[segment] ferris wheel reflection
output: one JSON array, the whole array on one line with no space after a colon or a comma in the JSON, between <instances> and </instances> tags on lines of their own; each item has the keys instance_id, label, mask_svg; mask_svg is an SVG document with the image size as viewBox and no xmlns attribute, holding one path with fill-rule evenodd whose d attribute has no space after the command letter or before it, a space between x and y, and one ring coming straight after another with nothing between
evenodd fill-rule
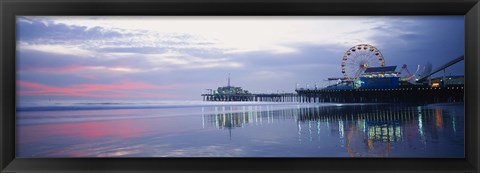
<instances>
[{"instance_id":1,"label":"ferris wheel reflection","mask_svg":"<svg viewBox=\"0 0 480 173\"><path fill-rule=\"evenodd\" d=\"M296 131L299 143L311 142L316 140L320 141L327 136L335 136L341 144L351 156L359 156L364 152L357 152L367 150L371 153L379 153L372 156L388 156L393 144L397 142L408 143L412 145L425 145L428 140L435 137L435 131L449 130L453 133L456 133L457 124L455 115L438 108L430 108L419 106L375 105L360 105L358 106L328 106L300 107L276 110L271 106L226 106L210 108L214 109L212 114L203 114L202 119L204 128L213 127L231 131L237 128L248 128L254 126L265 126L274 125L277 123L296 123Z\"/></svg>"}]
</instances>

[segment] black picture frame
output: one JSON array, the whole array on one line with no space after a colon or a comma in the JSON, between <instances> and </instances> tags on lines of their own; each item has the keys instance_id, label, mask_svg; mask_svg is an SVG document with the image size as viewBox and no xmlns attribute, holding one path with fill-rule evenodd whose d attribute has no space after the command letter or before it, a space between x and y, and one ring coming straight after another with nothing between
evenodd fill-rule
<instances>
[{"instance_id":1,"label":"black picture frame","mask_svg":"<svg viewBox=\"0 0 480 173\"><path fill-rule=\"evenodd\" d=\"M90 0L0 0L0 31L1 35L0 82L0 168L1 172L134 172L286 172L428 172L478 172L480 164L479 136L479 88L480 78L478 69L480 53L480 5L478 0L325 0L106 0L102 1ZM424 159L376 158L354 158L350 159L336 158L182 158L71 158L67 159L29 158L15 158L15 19L15 15L250 15L278 15L282 16L295 15L465 15L465 21L465 132L465 158L458 159L434 158Z\"/></svg>"}]
</instances>

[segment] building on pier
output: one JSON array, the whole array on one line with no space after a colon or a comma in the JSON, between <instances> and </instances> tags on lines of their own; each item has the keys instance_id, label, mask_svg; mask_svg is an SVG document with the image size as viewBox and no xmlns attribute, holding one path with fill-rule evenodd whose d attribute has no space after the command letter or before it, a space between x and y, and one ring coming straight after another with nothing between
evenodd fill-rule
<instances>
[{"instance_id":1,"label":"building on pier","mask_svg":"<svg viewBox=\"0 0 480 173\"><path fill-rule=\"evenodd\" d=\"M251 93L247 90L245 90L241 87L232 86L230 83L230 74L228 74L227 82L227 86L222 86L217 88L216 90L212 89L207 89L208 93L204 94L202 94L204 102L205 101L249 101L253 100L253 94Z\"/></svg>"},{"instance_id":2,"label":"building on pier","mask_svg":"<svg viewBox=\"0 0 480 173\"><path fill-rule=\"evenodd\" d=\"M202 94L203 100L206 101L245 101L266 102L297 102L300 100L295 93L258 93L254 94L250 92L239 87L232 86L230 83L230 74L228 78L227 86L219 87L216 90L212 89L207 89L208 93Z\"/></svg>"},{"instance_id":3,"label":"building on pier","mask_svg":"<svg viewBox=\"0 0 480 173\"><path fill-rule=\"evenodd\" d=\"M337 83L333 85L328 86L324 89L342 90L359 89L364 88L362 89L373 88L395 88L399 86L400 79L399 75L400 73L395 71L397 66L386 66L382 67L370 67L366 68L361 77L357 78L349 78L345 79L333 78L328 79L336 79Z\"/></svg>"},{"instance_id":4,"label":"building on pier","mask_svg":"<svg viewBox=\"0 0 480 173\"><path fill-rule=\"evenodd\" d=\"M398 66L386 66L382 67L372 67L366 68L365 72L362 75L363 78L377 78L394 77L398 77L399 74L400 73L395 71L397 67Z\"/></svg>"},{"instance_id":5,"label":"building on pier","mask_svg":"<svg viewBox=\"0 0 480 173\"><path fill-rule=\"evenodd\" d=\"M365 72L361 75L363 76L358 79L360 84L359 88L365 88L363 89L372 88L395 88L399 86L400 77L399 76L399 72L395 71L397 66L385 66L383 67L372 67L366 68Z\"/></svg>"},{"instance_id":6,"label":"building on pier","mask_svg":"<svg viewBox=\"0 0 480 173\"><path fill-rule=\"evenodd\" d=\"M443 77L444 76L440 77L432 78L430 81L432 87L438 87L450 85L463 85L464 83L464 76L447 76Z\"/></svg>"},{"instance_id":7,"label":"building on pier","mask_svg":"<svg viewBox=\"0 0 480 173\"><path fill-rule=\"evenodd\" d=\"M247 90L243 90L242 87L236 87L231 85L230 82L230 74L228 74L227 82L227 86L219 87L218 86L217 90L211 90L214 92L211 94L226 95L247 95L252 94Z\"/></svg>"}]
</instances>

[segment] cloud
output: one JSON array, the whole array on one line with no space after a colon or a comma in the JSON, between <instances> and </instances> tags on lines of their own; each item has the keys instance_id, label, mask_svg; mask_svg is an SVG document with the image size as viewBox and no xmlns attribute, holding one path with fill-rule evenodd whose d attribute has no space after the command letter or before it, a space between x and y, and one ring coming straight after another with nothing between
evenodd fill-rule
<instances>
[{"instance_id":1,"label":"cloud","mask_svg":"<svg viewBox=\"0 0 480 173\"><path fill-rule=\"evenodd\" d=\"M107 63L114 64L127 60L134 59L138 70L123 70L131 72L142 72L152 70L158 70L163 71L189 69L236 68L240 68L246 66L237 58L246 57L238 55L255 53L271 57L286 55L294 56L301 51L300 45L311 45L322 50L329 46L337 47L347 45L351 46L352 41L360 43L364 41L375 42L372 37L378 34L374 28L390 27L388 20L371 17L264 17L257 18L241 17L125 17L51 17L19 17L19 23L26 28L36 28L45 34L33 41L21 42L20 49L32 50L76 56L106 59L113 60ZM73 33L100 36L98 37L78 37L74 36L70 40L68 35ZM49 34L65 32L65 39L60 39ZM116 33L109 37L103 37L102 33ZM393 35L401 30L391 30L389 35ZM121 71L119 67L113 67L109 69ZM26 29L19 31L29 33ZM106 66L102 63L95 66ZM126 66L121 64L116 66Z\"/></svg>"},{"instance_id":2,"label":"cloud","mask_svg":"<svg viewBox=\"0 0 480 173\"><path fill-rule=\"evenodd\" d=\"M18 42L21 44L17 44L17 50L21 51L24 50L28 50L39 51L47 53L57 54L66 55L73 55L79 57L91 57L95 56L95 52L90 51L76 46L66 45L59 45L39 44L29 44L22 42Z\"/></svg>"},{"instance_id":3,"label":"cloud","mask_svg":"<svg viewBox=\"0 0 480 173\"><path fill-rule=\"evenodd\" d=\"M134 73L138 72L145 71L145 69L141 69L126 67L104 66L95 66L73 65L69 65L67 66L53 67L31 66L27 68L23 68L23 72L24 71L39 73L57 73L55 74L61 73L65 74L66 73L76 74L83 73L87 72L92 73L96 71L103 71L121 73ZM83 74L84 75L83 77L88 74ZM92 78L90 73L90 78Z\"/></svg>"},{"instance_id":4,"label":"cloud","mask_svg":"<svg viewBox=\"0 0 480 173\"><path fill-rule=\"evenodd\" d=\"M70 17L32 17L26 18L32 21L46 21L53 24L70 27L81 28L88 31L121 33L122 36L129 34L129 36L120 38L128 43L130 47L155 47L182 48L217 49L222 50L226 53L236 53L262 51L276 54L283 53L292 53L296 51L294 47L287 46L298 43L331 44L350 44L351 40L371 41L370 37L377 33L367 32L373 27L389 25L388 20L377 20L373 17L341 17L337 16L327 17L310 17L306 16L298 17L230 17L195 17L191 16L185 17L176 16L150 17L145 16L128 17L124 16L120 17L97 17L93 19L89 17ZM126 45L117 39L112 39L117 46ZM354 31L360 31L353 34L346 35Z\"/></svg>"},{"instance_id":5,"label":"cloud","mask_svg":"<svg viewBox=\"0 0 480 173\"><path fill-rule=\"evenodd\" d=\"M17 19L17 39L21 41L47 41L60 43L66 40L72 41L95 40L101 39L118 37L122 37L124 35L121 33L116 31L108 30L102 27L95 27L89 28L84 26L72 25L68 25L60 23L56 23L51 20L47 20L48 17L35 18L37 17L26 17L18 16Z\"/></svg>"},{"instance_id":6,"label":"cloud","mask_svg":"<svg viewBox=\"0 0 480 173\"><path fill-rule=\"evenodd\" d=\"M93 74L79 74L76 76L82 77L80 78L90 79L95 80L93 79L98 79L98 76Z\"/></svg>"},{"instance_id":7,"label":"cloud","mask_svg":"<svg viewBox=\"0 0 480 173\"><path fill-rule=\"evenodd\" d=\"M54 87L38 83L31 82L27 81L17 80L16 84L20 88L16 93L20 95L35 96L71 96L82 97L105 98L143 98L166 97L176 97L173 95L160 93L149 91L140 91L143 89L150 89L159 90L173 88L179 85L172 84L163 86L136 82L136 83L124 81L122 82L111 84L77 84L66 87Z\"/></svg>"},{"instance_id":8,"label":"cloud","mask_svg":"<svg viewBox=\"0 0 480 173\"><path fill-rule=\"evenodd\" d=\"M177 52L170 51L163 54L152 54L146 55L147 61L150 62L156 66L155 70L189 69L215 68L236 68L244 66L241 63L233 61L229 59L225 58L208 58L190 55Z\"/></svg>"},{"instance_id":9,"label":"cloud","mask_svg":"<svg viewBox=\"0 0 480 173\"><path fill-rule=\"evenodd\" d=\"M463 53L463 17L434 16L291 16L240 17L226 16L129 16L116 17L112 16L52 16L34 17L17 17L19 39L17 45L18 80L29 81L55 88L77 87L81 84L102 83L106 85L119 84L123 81L135 81L163 85L174 83L188 84L188 88L180 89L172 88L164 92L174 95L185 94L196 100L200 92L206 88L214 88L225 84L226 74L231 73L236 85L253 90L278 90L293 91L296 82L302 84L320 82L329 77L337 77L342 76L340 66L342 57L346 50L357 44L368 43L378 48L385 57L386 65L391 65L415 67L428 61L437 66L451 58ZM77 94L97 94L93 92L77 92ZM150 92L145 88L136 92ZM122 93L108 93L113 95ZM132 96L133 91L128 90Z\"/></svg>"},{"instance_id":10,"label":"cloud","mask_svg":"<svg viewBox=\"0 0 480 173\"><path fill-rule=\"evenodd\" d=\"M275 71L263 70L259 70L261 71L256 71L252 73L251 77L252 79L250 80L259 81L264 80L268 80L283 79L281 80L289 79L294 77L293 73L284 71Z\"/></svg>"}]
</instances>

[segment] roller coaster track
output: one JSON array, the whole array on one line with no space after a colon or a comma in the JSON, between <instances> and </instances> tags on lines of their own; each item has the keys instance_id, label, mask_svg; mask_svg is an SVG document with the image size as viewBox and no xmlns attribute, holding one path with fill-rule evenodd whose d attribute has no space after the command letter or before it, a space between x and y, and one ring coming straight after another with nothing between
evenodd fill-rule
<instances>
[{"instance_id":1,"label":"roller coaster track","mask_svg":"<svg viewBox=\"0 0 480 173\"><path fill-rule=\"evenodd\" d=\"M454 59L439 67L433 71L429 74L425 76L424 76L417 81L419 83L420 83L428 79L428 77L429 77L434 74L447 68L463 60L464 60L464 55L462 55Z\"/></svg>"}]
</instances>

